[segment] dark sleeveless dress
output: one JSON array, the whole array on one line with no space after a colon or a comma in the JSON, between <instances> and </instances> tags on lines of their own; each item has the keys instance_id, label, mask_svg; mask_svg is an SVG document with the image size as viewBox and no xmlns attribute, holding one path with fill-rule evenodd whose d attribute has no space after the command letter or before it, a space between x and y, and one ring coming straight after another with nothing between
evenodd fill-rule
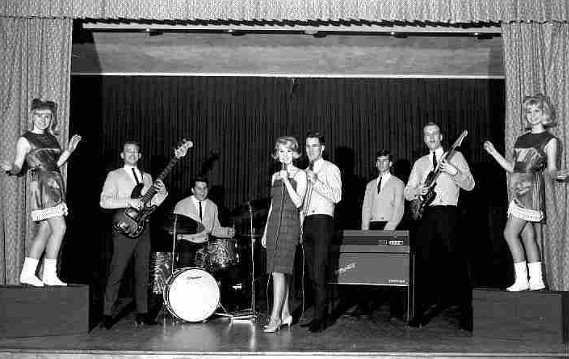
<instances>
[{"instance_id":1,"label":"dark sleeveless dress","mask_svg":"<svg viewBox=\"0 0 569 359\"><path fill-rule=\"evenodd\" d=\"M510 178L510 185L509 189L511 197L511 201L508 212L509 214L527 221L536 222L545 221L545 189L544 184L543 171L547 166L547 156L545 152L545 146L554 136L547 131L537 134L527 133L519 137L514 146L514 171Z\"/></svg>"},{"instance_id":2,"label":"dark sleeveless dress","mask_svg":"<svg viewBox=\"0 0 569 359\"><path fill-rule=\"evenodd\" d=\"M267 269L267 273L276 272L288 274L292 274L296 247L299 241L300 235L300 224L299 211L294 204L283 183L280 179L274 181L271 189L272 209L268 220L266 237ZM289 181L296 190L296 181L292 177Z\"/></svg>"},{"instance_id":3,"label":"dark sleeveless dress","mask_svg":"<svg viewBox=\"0 0 569 359\"><path fill-rule=\"evenodd\" d=\"M65 194L63 178L57 165L57 162L62 152L61 148L55 136L48 133L42 134L37 134L30 132L26 132L22 137L26 138L31 146L31 150L26 155L25 159L26 165L29 169L31 174L31 179L30 186L31 194L32 220L39 221L67 214L67 207L65 203Z\"/></svg>"}]
</instances>

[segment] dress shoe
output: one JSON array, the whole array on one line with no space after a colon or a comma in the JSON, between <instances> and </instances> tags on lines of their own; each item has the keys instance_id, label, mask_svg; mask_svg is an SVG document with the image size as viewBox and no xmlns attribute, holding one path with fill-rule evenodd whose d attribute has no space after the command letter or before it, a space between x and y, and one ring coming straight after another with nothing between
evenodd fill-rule
<instances>
[{"instance_id":1,"label":"dress shoe","mask_svg":"<svg viewBox=\"0 0 569 359\"><path fill-rule=\"evenodd\" d=\"M108 330L111 329L115 322L111 315L104 315L102 320L100 324L100 328L101 327Z\"/></svg>"},{"instance_id":2,"label":"dress shoe","mask_svg":"<svg viewBox=\"0 0 569 359\"><path fill-rule=\"evenodd\" d=\"M263 332L268 333L274 333L278 331L281 327L282 326L282 322L281 319L276 319L278 320L270 320L268 324L264 327Z\"/></svg>"},{"instance_id":3,"label":"dress shoe","mask_svg":"<svg viewBox=\"0 0 569 359\"><path fill-rule=\"evenodd\" d=\"M136 325L155 325L157 324L156 320L147 313L138 313L137 315L136 313L135 321Z\"/></svg>"},{"instance_id":4,"label":"dress shoe","mask_svg":"<svg viewBox=\"0 0 569 359\"><path fill-rule=\"evenodd\" d=\"M288 326L289 330L291 326L293 321L293 316L289 314L288 316L282 317L281 318L281 325L284 326Z\"/></svg>"},{"instance_id":5,"label":"dress shoe","mask_svg":"<svg viewBox=\"0 0 569 359\"><path fill-rule=\"evenodd\" d=\"M316 320L309 326L308 331L308 332L313 333L318 333L324 331L326 328L327 327L325 321L320 321Z\"/></svg>"}]
</instances>

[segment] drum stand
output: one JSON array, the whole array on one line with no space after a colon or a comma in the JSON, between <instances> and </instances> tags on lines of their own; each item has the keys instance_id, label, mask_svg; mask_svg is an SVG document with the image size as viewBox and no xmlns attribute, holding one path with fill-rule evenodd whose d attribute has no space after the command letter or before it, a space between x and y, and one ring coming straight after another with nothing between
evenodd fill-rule
<instances>
[{"instance_id":1,"label":"drum stand","mask_svg":"<svg viewBox=\"0 0 569 359\"><path fill-rule=\"evenodd\" d=\"M256 321L258 314L256 310L255 302L256 298L255 281L255 258L254 254L255 246L255 239L253 231L253 209L250 201L248 204L250 221L250 225L251 253L250 252L251 258L251 308L248 308L229 314L221 304L219 305L225 313L215 313L218 315L228 317L232 320L245 320Z\"/></svg>"},{"instance_id":2,"label":"drum stand","mask_svg":"<svg viewBox=\"0 0 569 359\"><path fill-rule=\"evenodd\" d=\"M172 278L175 272L175 265L176 261L175 254L176 250L177 228L177 222L178 216L175 214L174 219L172 234L173 241L172 242L172 247L171 264L170 269L171 267L171 272L169 278L165 281L168 282L170 278ZM162 297L163 299L161 308L158 312L157 316L170 314L167 307L166 303L164 299L164 293L165 287L163 288Z\"/></svg>"}]
</instances>

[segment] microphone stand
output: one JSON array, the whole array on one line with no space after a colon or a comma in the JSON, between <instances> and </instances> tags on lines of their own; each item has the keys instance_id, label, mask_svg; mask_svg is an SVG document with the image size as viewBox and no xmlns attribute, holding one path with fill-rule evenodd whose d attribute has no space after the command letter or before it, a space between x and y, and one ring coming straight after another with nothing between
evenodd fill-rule
<instances>
[{"instance_id":1,"label":"microphone stand","mask_svg":"<svg viewBox=\"0 0 569 359\"><path fill-rule=\"evenodd\" d=\"M250 256L251 254L251 308L248 308L231 315L231 320L245 320L256 321L258 314L256 310L255 270L255 260L254 255L255 243L255 239L253 231L253 209L251 203L252 202L248 202L249 215L250 219L250 228L251 251Z\"/></svg>"}]
</instances>

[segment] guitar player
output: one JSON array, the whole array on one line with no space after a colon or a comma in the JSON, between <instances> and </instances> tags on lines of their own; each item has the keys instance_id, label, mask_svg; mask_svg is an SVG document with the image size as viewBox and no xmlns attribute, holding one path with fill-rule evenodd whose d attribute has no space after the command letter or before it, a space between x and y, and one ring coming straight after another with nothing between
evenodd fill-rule
<instances>
[{"instance_id":1,"label":"guitar player","mask_svg":"<svg viewBox=\"0 0 569 359\"><path fill-rule=\"evenodd\" d=\"M437 167L437 163L441 162L439 166L440 173L436 178L434 190L436 194L431 203L426 207L415 234L416 267L415 271L416 314L409 324L418 327L425 325L435 316L447 306L451 304L458 304L460 312L460 325L462 329L471 330L472 325L471 292L469 287L465 252L461 248L462 244L456 233L459 212L457 206L460 190L471 191L474 187L475 183L465 158L460 152L456 152L449 161L442 159L444 152L441 142L443 138L439 126L432 122L428 122L423 129L424 141L430 152L415 161L404 193L407 200L412 201L427 193L428 189L424 184L428 174Z\"/></svg>"},{"instance_id":2,"label":"guitar player","mask_svg":"<svg viewBox=\"0 0 569 359\"><path fill-rule=\"evenodd\" d=\"M117 299L125 269L130 259L134 256L135 296L137 314L135 320L137 324L154 324L155 320L148 315L148 271L150 251L150 231L147 225L141 235L137 238L131 238L115 231L112 232L113 250L109 273L107 280L104 298L104 308L102 326L107 329L111 328L115 321L112 316L113 307ZM125 141L120 156L124 163L124 167L108 172L100 197L100 206L105 209L122 210L131 207L141 209L142 201L138 198L130 198L133 191L138 184L143 183L142 195L154 186L157 192L151 200L150 205L160 205L167 196L167 191L163 182L159 180L153 183L151 175L137 168L138 162L142 156L140 145L134 141Z\"/></svg>"}]
</instances>

